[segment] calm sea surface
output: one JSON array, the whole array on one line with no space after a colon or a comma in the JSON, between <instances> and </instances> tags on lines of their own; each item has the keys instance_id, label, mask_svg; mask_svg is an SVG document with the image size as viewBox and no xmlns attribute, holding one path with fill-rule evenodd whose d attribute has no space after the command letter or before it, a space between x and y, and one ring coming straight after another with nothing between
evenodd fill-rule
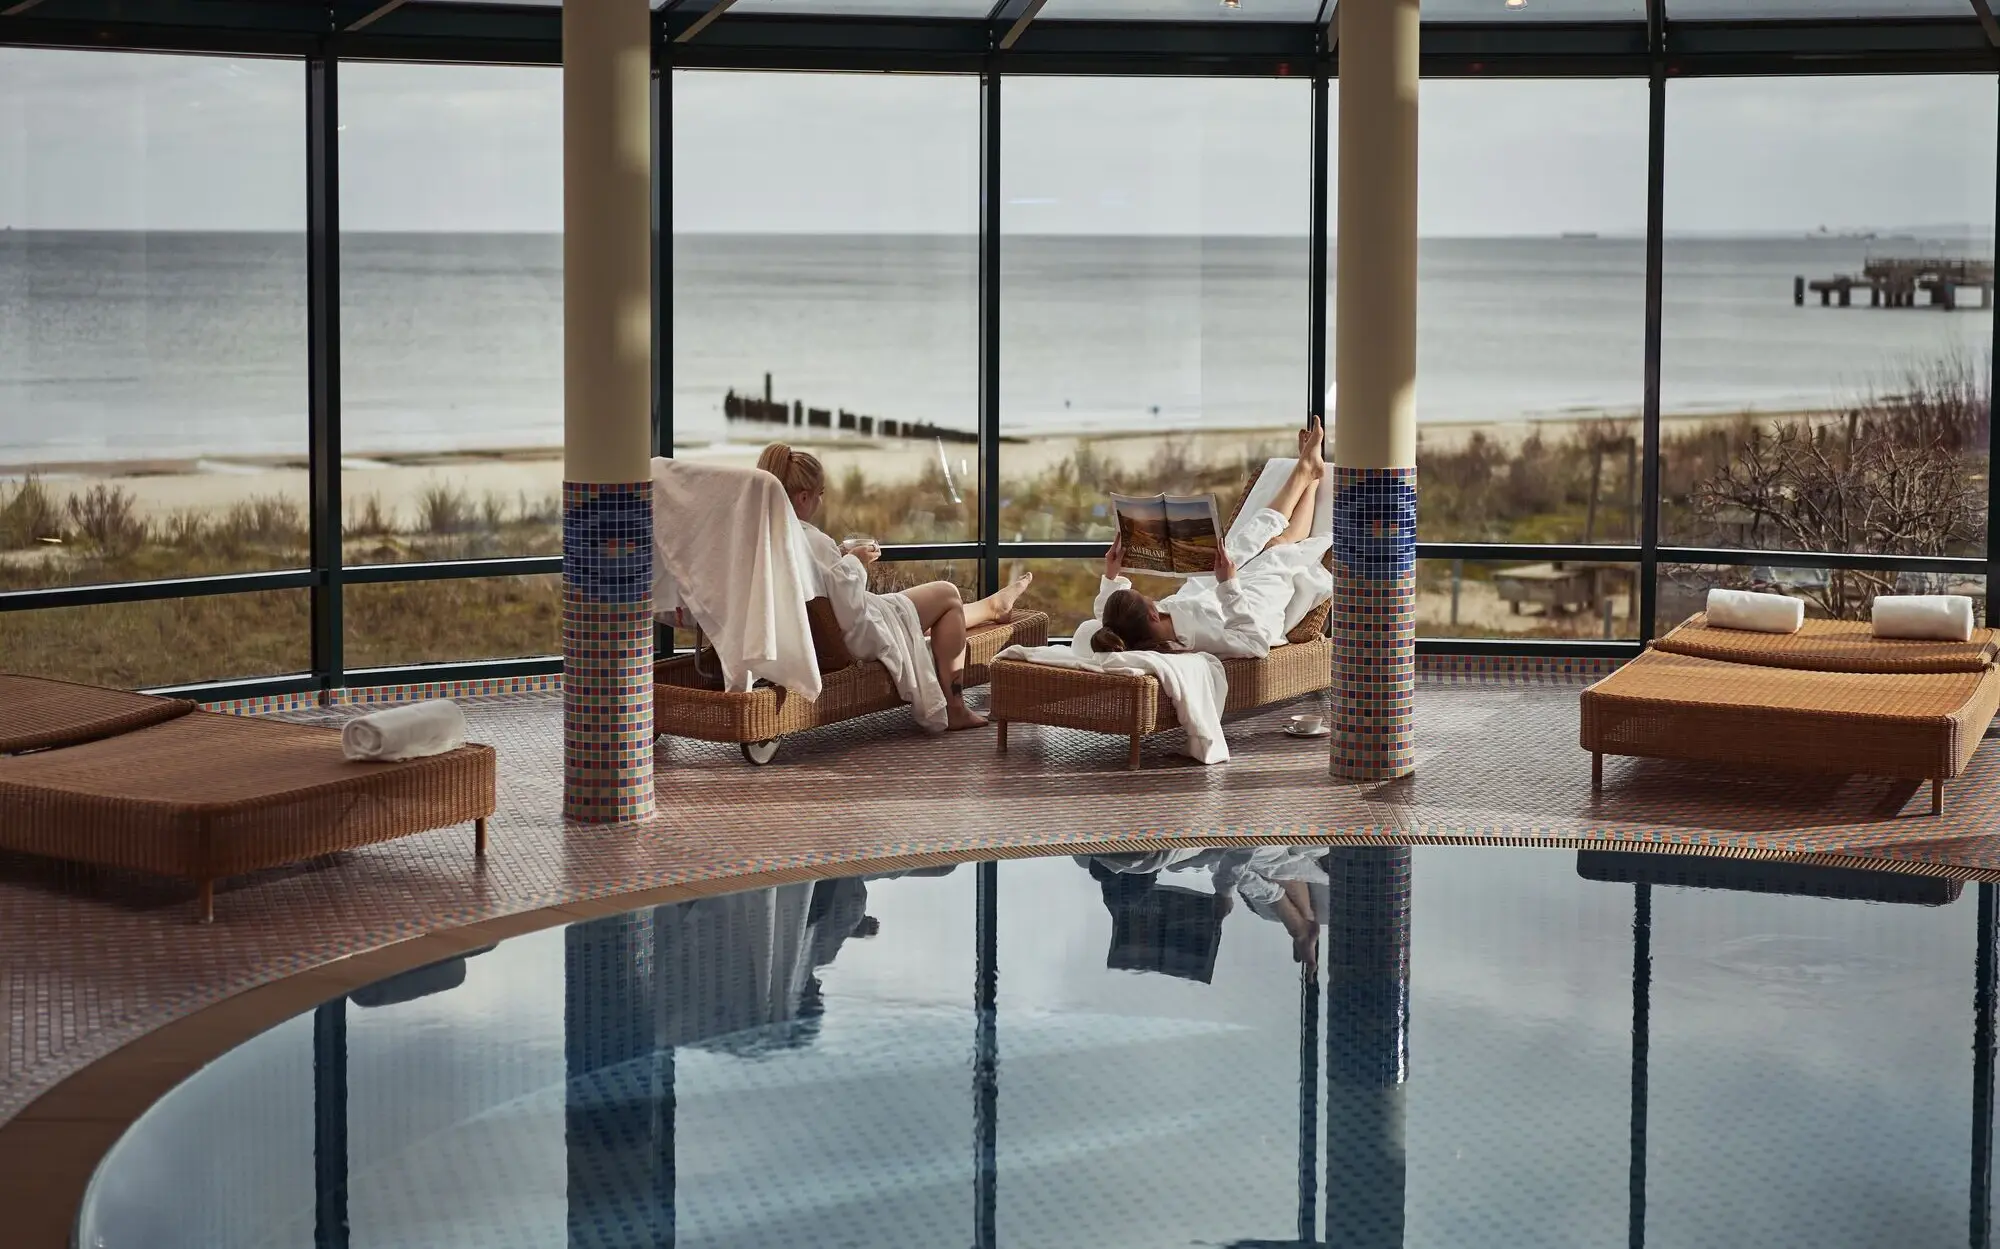
<instances>
[{"instance_id":1,"label":"calm sea surface","mask_svg":"<svg viewBox=\"0 0 2000 1249\"><path fill-rule=\"evenodd\" d=\"M302 235L0 232L0 462L302 453L306 436L305 258ZM1285 424L1306 404L1306 243L1300 239L1007 237L1003 249L1003 420L1009 433ZM969 237L682 236L675 240L673 410L678 438L721 438L725 391L761 391L767 371L780 399L970 429L977 421L976 246ZM556 235L345 235L341 277L344 428L349 453L557 445L561 436L561 243ZM1596 409L1637 410L1642 382L1643 244L1627 239L1426 240L1421 250L1419 414L1423 420L1502 419ZM1989 313L1794 309L1791 279L1856 270L1868 255L1945 248L1936 242L1672 240L1667 249L1663 401L1668 412L1837 401L1946 354L1984 362L1992 331Z\"/></svg>"}]
</instances>

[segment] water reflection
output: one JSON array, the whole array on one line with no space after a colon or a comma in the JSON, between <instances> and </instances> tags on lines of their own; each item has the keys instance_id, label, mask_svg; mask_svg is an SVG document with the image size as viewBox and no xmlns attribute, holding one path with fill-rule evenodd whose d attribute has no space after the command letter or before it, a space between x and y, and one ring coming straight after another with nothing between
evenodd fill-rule
<instances>
[{"instance_id":1,"label":"water reflection","mask_svg":"<svg viewBox=\"0 0 2000 1249\"><path fill-rule=\"evenodd\" d=\"M483 1062L502 1062L511 1036L452 1008L481 988L535 999L557 978L516 974L520 945L415 970L318 1009L311 1019L310 1197L293 1220L230 1226L202 1212L182 1222L166 1185L142 1203L113 1184L86 1226L90 1246L481 1244L449 1228L475 1198L502 1227L518 1205L519 1243L583 1249L800 1243L1132 1246L1184 1242L1258 1249L1468 1244L1437 1216L1439 1177L1491 1204L1512 1195L1449 1163L1465 1129L1506 1132L1520 1100L1494 1079L1523 1068L1481 1065L1481 1047L1531 1037L1543 1068L1584 1062L1563 1015L1532 1005L1532 975L1495 986L1516 1011L1483 1036L1459 1002L1435 941L1489 941L1501 913L1440 913L1462 903L1433 877L1424 908L1410 848L1261 847L1121 855L966 868L956 881L883 887L880 876L794 884L642 910L549 933L559 959L559 1076L508 1083L443 1119L382 1127L382 1101L348 1103L355 1062L381 1072L384 1040L410 1047L397 1066L412 1093L459 1078L436 1053L485 1044ZM1629 1052L1618 1044L1610 1123L1563 1124L1627 1176L1571 1193L1551 1141L1519 1128L1515 1148L1551 1154L1523 1171L1541 1200L1615 1202L1630 1246L1648 1242L1649 1186L1689 1180L1675 1153L1730 1127L1690 1100L1684 1013L1687 952L1684 934L1655 949L1656 897L1819 897L1862 932L1882 932L1881 914L1949 906L1962 888L1952 881L1777 864L1583 851L1566 883L1584 914L1597 898L1626 920L1594 937L1629 980ZM1973 973L1970 1126L1951 1127L1973 1249L1990 1246L1996 1006L1996 897L1979 885ZM556 1143L553 1222L474 1146L473 1119L506 1121L511 1137ZM181 1122L202 1096L216 1117L270 1089L230 1076L231 1057L179 1094ZM144 1139L156 1111L127 1140L193 1176L200 1165L184 1139ZM926 959L958 969L955 1010L913 989ZM438 1205L413 1223L384 1173L424 1170L403 1188ZM910 904L920 897L964 923L954 944ZM1606 1244L1608 1236L1553 1226L1545 1243ZM1066 931L1090 935L1084 958L1047 953ZM219 1135L226 1152L271 1149L266 1137ZM1074 1005L1045 980L1054 966L1073 976ZM1838 1044L1806 1022L1791 1044ZM439 1188L430 1170L471 1173L460 1188ZM865 992L856 962L888 973ZM1649 1214L1683 1215L1672 1190ZM1724 1047L1727 1036L1695 1027L1698 1044ZM406 1020L388 1034L360 1021ZM1694 1243L1663 1226L1660 1243Z\"/></svg>"}]
</instances>

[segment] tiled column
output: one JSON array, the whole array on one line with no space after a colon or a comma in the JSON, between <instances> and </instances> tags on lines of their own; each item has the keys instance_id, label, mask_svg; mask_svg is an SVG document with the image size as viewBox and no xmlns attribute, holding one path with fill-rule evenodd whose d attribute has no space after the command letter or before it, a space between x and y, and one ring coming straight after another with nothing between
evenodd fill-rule
<instances>
[{"instance_id":1,"label":"tiled column","mask_svg":"<svg viewBox=\"0 0 2000 1249\"><path fill-rule=\"evenodd\" d=\"M1416 497L1414 388L1416 375L1418 0L1342 0L1338 12L1341 59L1336 239L1339 243L1335 355L1338 405L1334 420L1335 551L1332 634L1335 640L1331 769L1341 779L1380 780L1404 776L1413 770Z\"/></svg>"},{"instance_id":2,"label":"tiled column","mask_svg":"<svg viewBox=\"0 0 2000 1249\"><path fill-rule=\"evenodd\" d=\"M651 269L649 0L593 0L563 6L565 433L563 641L565 706L565 815L577 820L605 822L643 818L653 811L650 430Z\"/></svg>"}]
</instances>

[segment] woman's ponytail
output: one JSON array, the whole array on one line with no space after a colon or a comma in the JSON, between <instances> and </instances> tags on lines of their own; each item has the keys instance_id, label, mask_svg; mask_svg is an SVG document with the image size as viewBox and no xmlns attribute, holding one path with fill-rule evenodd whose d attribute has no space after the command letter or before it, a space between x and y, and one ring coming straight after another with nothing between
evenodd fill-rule
<instances>
[{"instance_id":1,"label":"woman's ponytail","mask_svg":"<svg viewBox=\"0 0 2000 1249\"><path fill-rule=\"evenodd\" d=\"M1115 630L1101 627L1091 635L1090 643L1093 651L1100 653L1110 653L1123 651L1129 648L1121 637Z\"/></svg>"}]
</instances>

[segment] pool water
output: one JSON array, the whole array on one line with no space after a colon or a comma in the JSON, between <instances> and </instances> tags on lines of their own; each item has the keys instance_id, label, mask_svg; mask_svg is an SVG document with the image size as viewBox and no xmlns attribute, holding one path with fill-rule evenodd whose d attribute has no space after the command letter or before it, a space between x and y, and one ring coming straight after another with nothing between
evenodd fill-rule
<instances>
[{"instance_id":1,"label":"pool water","mask_svg":"<svg viewBox=\"0 0 2000 1249\"><path fill-rule=\"evenodd\" d=\"M1098 859L1049 858L782 886L664 906L522 937L355 992L238 1047L163 1099L117 1145L94 1180L78 1230L85 1249L279 1249L1026 1246L1984 1246L1991 1216L1993 887L1707 858L1541 850L1276 847Z\"/></svg>"}]
</instances>

